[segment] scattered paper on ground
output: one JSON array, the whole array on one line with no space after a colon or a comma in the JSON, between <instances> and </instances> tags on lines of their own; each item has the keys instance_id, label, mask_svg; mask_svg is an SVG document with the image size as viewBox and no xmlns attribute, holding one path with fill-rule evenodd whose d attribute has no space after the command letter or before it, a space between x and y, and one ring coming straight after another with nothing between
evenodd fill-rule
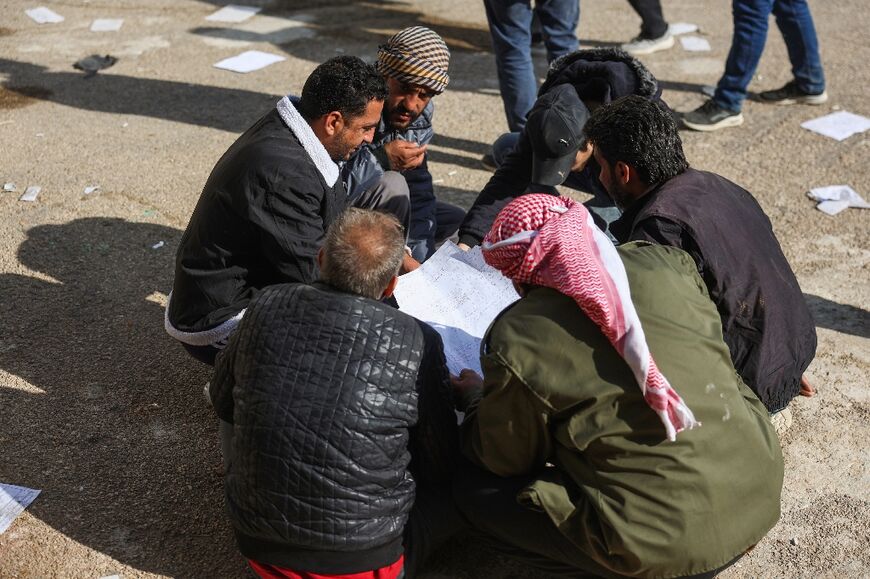
<instances>
[{"instance_id":1,"label":"scattered paper on ground","mask_svg":"<svg viewBox=\"0 0 870 579\"><path fill-rule=\"evenodd\" d=\"M868 203L855 191L849 185L835 185L811 189L808 193L809 197L820 202L816 208L829 215L834 215L850 207L868 209L870 209L870 203Z\"/></svg>"},{"instance_id":2,"label":"scattered paper on ground","mask_svg":"<svg viewBox=\"0 0 870 579\"><path fill-rule=\"evenodd\" d=\"M684 50L694 52L705 52L711 50L711 46L707 39L696 36L683 36L679 38Z\"/></svg>"},{"instance_id":3,"label":"scattered paper on ground","mask_svg":"<svg viewBox=\"0 0 870 579\"><path fill-rule=\"evenodd\" d=\"M100 187L97 185L93 186L86 186L83 191L83 194L88 195L89 195L97 191Z\"/></svg>"},{"instance_id":4,"label":"scattered paper on ground","mask_svg":"<svg viewBox=\"0 0 870 579\"><path fill-rule=\"evenodd\" d=\"M247 51L237 56L225 59L213 65L214 67L235 72L246 73L261 69L272 64L285 60L285 57L260 51L252 50L254 51Z\"/></svg>"},{"instance_id":5,"label":"scattered paper on ground","mask_svg":"<svg viewBox=\"0 0 870 579\"><path fill-rule=\"evenodd\" d=\"M259 7L234 5L227 5L206 17L206 20L222 22L241 22L258 13L263 8Z\"/></svg>"},{"instance_id":6,"label":"scattered paper on ground","mask_svg":"<svg viewBox=\"0 0 870 579\"><path fill-rule=\"evenodd\" d=\"M838 111L813 120L807 121L801 124L801 127L834 139L840 141L844 140L854 134L860 133L870 129L870 120L866 117L845 111Z\"/></svg>"},{"instance_id":7,"label":"scattered paper on ground","mask_svg":"<svg viewBox=\"0 0 870 579\"><path fill-rule=\"evenodd\" d=\"M683 22L680 22L669 25L668 31L673 35L678 35L690 33L698 31L699 27L695 24Z\"/></svg>"},{"instance_id":8,"label":"scattered paper on ground","mask_svg":"<svg viewBox=\"0 0 870 579\"><path fill-rule=\"evenodd\" d=\"M6 531L12 523L33 501L42 491L19 486L0 483L0 534Z\"/></svg>"},{"instance_id":9,"label":"scattered paper on ground","mask_svg":"<svg viewBox=\"0 0 870 579\"><path fill-rule=\"evenodd\" d=\"M25 12L31 19L40 24L49 23L58 23L64 21L64 17L46 7L42 6L36 8L24 10Z\"/></svg>"},{"instance_id":10,"label":"scattered paper on ground","mask_svg":"<svg viewBox=\"0 0 870 579\"><path fill-rule=\"evenodd\" d=\"M18 200L28 202L36 202L37 197L41 190L41 186L30 186L26 188L24 193Z\"/></svg>"},{"instance_id":11,"label":"scattered paper on ground","mask_svg":"<svg viewBox=\"0 0 870 579\"><path fill-rule=\"evenodd\" d=\"M6 192L14 192L16 188L16 187L15 183L10 182L4 184L3 189Z\"/></svg>"},{"instance_id":12,"label":"scattered paper on ground","mask_svg":"<svg viewBox=\"0 0 870 579\"><path fill-rule=\"evenodd\" d=\"M394 294L401 310L431 325L442 337L449 370L456 375L466 367L481 373L479 353L481 340L490 324L501 311L519 298L510 281L484 262L480 247L464 252L454 244L448 241L428 260L419 269L401 276Z\"/></svg>"},{"instance_id":13,"label":"scattered paper on ground","mask_svg":"<svg viewBox=\"0 0 870 579\"><path fill-rule=\"evenodd\" d=\"M152 249L156 250L162 248L165 244L166 243L162 240L159 241L151 246L153 248Z\"/></svg>"},{"instance_id":14,"label":"scattered paper on ground","mask_svg":"<svg viewBox=\"0 0 870 579\"><path fill-rule=\"evenodd\" d=\"M96 19L91 23L90 31L95 32L111 32L120 30L124 21L123 19Z\"/></svg>"}]
</instances>

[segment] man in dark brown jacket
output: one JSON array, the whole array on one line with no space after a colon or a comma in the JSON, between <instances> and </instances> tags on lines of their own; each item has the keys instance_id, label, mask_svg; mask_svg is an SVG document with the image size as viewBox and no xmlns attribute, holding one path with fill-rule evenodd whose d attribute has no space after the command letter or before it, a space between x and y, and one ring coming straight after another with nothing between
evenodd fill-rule
<instances>
[{"instance_id":1,"label":"man in dark brown jacket","mask_svg":"<svg viewBox=\"0 0 870 579\"><path fill-rule=\"evenodd\" d=\"M735 368L772 414L784 409L798 393L810 396L815 392L802 375L813 358L817 342L814 323L796 279L773 232L770 221L750 192L718 175L689 168L674 121L670 113L648 99L627 96L597 110L584 127L587 138L594 148L594 156L601 168L599 179L624 214L610 229L619 242L643 240L682 249L692 256L721 316L723 331Z\"/></svg>"}]
</instances>

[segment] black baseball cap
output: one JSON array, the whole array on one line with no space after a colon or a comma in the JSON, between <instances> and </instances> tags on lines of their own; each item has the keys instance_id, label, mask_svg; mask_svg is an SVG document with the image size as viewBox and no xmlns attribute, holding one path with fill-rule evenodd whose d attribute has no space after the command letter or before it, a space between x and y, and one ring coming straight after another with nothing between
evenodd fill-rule
<instances>
[{"instance_id":1,"label":"black baseball cap","mask_svg":"<svg viewBox=\"0 0 870 579\"><path fill-rule=\"evenodd\" d=\"M571 84L563 84L555 86L539 97L529 114L525 129L532 146L533 155L531 183L549 186L560 185L565 181L575 160L577 152L585 139L583 129L590 113Z\"/></svg>"}]
</instances>

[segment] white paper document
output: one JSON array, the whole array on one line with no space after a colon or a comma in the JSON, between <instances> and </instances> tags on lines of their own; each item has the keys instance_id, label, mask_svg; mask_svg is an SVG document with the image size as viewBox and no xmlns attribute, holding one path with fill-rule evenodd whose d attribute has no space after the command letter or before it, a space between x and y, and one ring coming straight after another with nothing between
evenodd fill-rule
<instances>
[{"instance_id":1,"label":"white paper document","mask_svg":"<svg viewBox=\"0 0 870 579\"><path fill-rule=\"evenodd\" d=\"M464 252L451 242L447 242L418 269L400 277L395 293L400 310L432 326L442 336L448 368L455 375L465 368L470 368L481 374L480 357L480 343L490 324L501 311L519 298L510 281L484 262L480 248L476 247L468 252Z\"/></svg>"},{"instance_id":2,"label":"white paper document","mask_svg":"<svg viewBox=\"0 0 870 579\"><path fill-rule=\"evenodd\" d=\"M826 187L814 188L807 193L809 197L819 202L817 209L829 215L834 215L850 207L868 209L870 209L870 203L866 202L861 196L848 185L835 185Z\"/></svg>"},{"instance_id":3,"label":"white paper document","mask_svg":"<svg viewBox=\"0 0 870 579\"><path fill-rule=\"evenodd\" d=\"M675 36L694 32L698 31L699 27L695 24L683 22L677 22L669 25L668 30L671 34Z\"/></svg>"},{"instance_id":4,"label":"white paper document","mask_svg":"<svg viewBox=\"0 0 870 579\"><path fill-rule=\"evenodd\" d=\"M3 187L3 191L8 192L14 192L16 189L16 184L12 182L7 182L9 183L5 183Z\"/></svg>"},{"instance_id":5,"label":"white paper document","mask_svg":"<svg viewBox=\"0 0 870 579\"><path fill-rule=\"evenodd\" d=\"M684 50L694 52L705 52L711 50L711 46L707 39L696 36L683 36L679 38Z\"/></svg>"},{"instance_id":6,"label":"white paper document","mask_svg":"<svg viewBox=\"0 0 870 579\"><path fill-rule=\"evenodd\" d=\"M46 7L42 6L36 8L24 10L25 12L31 19L40 24L49 23L58 23L64 21L64 17Z\"/></svg>"},{"instance_id":7,"label":"white paper document","mask_svg":"<svg viewBox=\"0 0 870 579\"><path fill-rule=\"evenodd\" d=\"M243 53L234 57L228 58L213 65L217 68L242 73L246 73L261 69L272 64L285 60L285 57L260 51L252 50Z\"/></svg>"},{"instance_id":8,"label":"white paper document","mask_svg":"<svg viewBox=\"0 0 870 579\"><path fill-rule=\"evenodd\" d=\"M122 19L95 19L92 23L90 29L91 32L112 32L121 30L124 20Z\"/></svg>"},{"instance_id":9,"label":"white paper document","mask_svg":"<svg viewBox=\"0 0 870 579\"><path fill-rule=\"evenodd\" d=\"M83 191L83 194L88 195L89 195L99 190L101 188L97 185L93 185L95 186L86 186Z\"/></svg>"},{"instance_id":10,"label":"white paper document","mask_svg":"<svg viewBox=\"0 0 870 579\"><path fill-rule=\"evenodd\" d=\"M20 201L31 202L35 202L39 193L41 192L41 186L28 186L23 195L19 199Z\"/></svg>"},{"instance_id":11,"label":"white paper document","mask_svg":"<svg viewBox=\"0 0 870 579\"><path fill-rule=\"evenodd\" d=\"M42 491L19 486L0 483L0 534L6 531L12 523L33 501L38 495Z\"/></svg>"},{"instance_id":12,"label":"white paper document","mask_svg":"<svg viewBox=\"0 0 870 579\"><path fill-rule=\"evenodd\" d=\"M845 111L838 111L825 116L802 123L801 127L834 139L838 141L841 141L855 134L864 132L870 128L870 120L866 117Z\"/></svg>"},{"instance_id":13,"label":"white paper document","mask_svg":"<svg viewBox=\"0 0 870 579\"><path fill-rule=\"evenodd\" d=\"M258 7L235 5L227 5L206 17L205 19L210 21L227 22L241 22L246 20L261 11L262 7Z\"/></svg>"}]
</instances>

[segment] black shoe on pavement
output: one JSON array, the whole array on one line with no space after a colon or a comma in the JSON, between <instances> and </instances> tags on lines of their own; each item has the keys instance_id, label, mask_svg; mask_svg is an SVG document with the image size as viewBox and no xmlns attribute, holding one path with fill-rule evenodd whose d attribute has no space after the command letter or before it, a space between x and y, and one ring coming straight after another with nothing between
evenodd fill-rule
<instances>
[{"instance_id":1,"label":"black shoe on pavement","mask_svg":"<svg viewBox=\"0 0 870 579\"><path fill-rule=\"evenodd\" d=\"M810 94L805 92L799 88L796 81L793 80L777 90L764 91L758 94L759 98L762 102L781 105L802 104L819 105L824 103L829 99L826 91L816 94Z\"/></svg>"},{"instance_id":2,"label":"black shoe on pavement","mask_svg":"<svg viewBox=\"0 0 870 579\"><path fill-rule=\"evenodd\" d=\"M733 111L720 107L711 98L698 108L693 111L682 114L682 121L685 126L691 129L699 131L713 131L724 128L738 126L742 124L744 120L743 116L740 111Z\"/></svg>"},{"instance_id":3,"label":"black shoe on pavement","mask_svg":"<svg viewBox=\"0 0 870 579\"><path fill-rule=\"evenodd\" d=\"M498 168L493 156L491 153L488 153L483 156L481 160L481 164L483 168L492 172L495 172Z\"/></svg>"}]
</instances>

